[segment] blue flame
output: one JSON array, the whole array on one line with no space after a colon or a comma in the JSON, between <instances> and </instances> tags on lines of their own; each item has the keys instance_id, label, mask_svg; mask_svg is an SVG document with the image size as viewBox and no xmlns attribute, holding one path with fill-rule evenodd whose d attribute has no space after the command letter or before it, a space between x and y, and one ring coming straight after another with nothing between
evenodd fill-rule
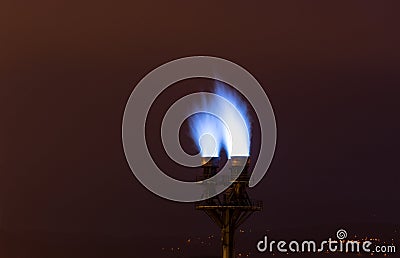
<instances>
[{"instance_id":1,"label":"blue flame","mask_svg":"<svg viewBox=\"0 0 400 258\"><path fill-rule=\"evenodd\" d=\"M236 93L218 81L215 86L214 94L220 96L233 105L238 112L232 112L232 110L215 99L211 99L204 98L194 107L197 111L205 108L217 111L221 115L217 116L208 113L200 112L189 118L190 132L202 157L217 157L222 149L226 151L229 159L232 156L249 156L250 152L250 140L251 124L248 118L247 109L246 105Z\"/></svg>"}]
</instances>

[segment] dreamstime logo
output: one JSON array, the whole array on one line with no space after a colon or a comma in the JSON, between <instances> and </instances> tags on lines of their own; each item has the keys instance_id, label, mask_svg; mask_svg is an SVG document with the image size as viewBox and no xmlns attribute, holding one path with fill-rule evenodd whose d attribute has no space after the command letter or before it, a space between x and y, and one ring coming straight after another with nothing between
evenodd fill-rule
<instances>
[{"instance_id":1,"label":"dreamstime logo","mask_svg":"<svg viewBox=\"0 0 400 258\"><path fill-rule=\"evenodd\" d=\"M281 241L268 240L268 237L265 235L263 240L259 241L256 246L259 252L267 252L274 253L277 251L281 253L296 252L334 252L357 253L365 252L366 253L380 253L384 254L396 252L396 248L394 244L386 245L373 245L373 243L366 238L362 240L347 240L347 232L343 229L339 229L336 233L337 240L330 238L319 242L312 240L307 240L299 241L295 240L289 241L279 240Z\"/></svg>"},{"instance_id":2,"label":"dreamstime logo","mask_svg":"<svg viewBox=\"0 0 400 258\"><path fill-rule=\"evenodd\" d=\"M171 85L179 81L191 78L206 78L218 80L230 85L245 96L255 111L259 122L262 135L258 160L255 163L253 173L250 179L249 186L254 187L264 176L271 162L275 150L276 138L276 125L273 110L268 98L262 87L250 73L240 66L232 62L217 57L201 56L194 56L179 59L169 62L158 67L146 75L135 87L126 105L122 125L122 138L125 155L132 172L147 189L164 198L182 202L193 202L205 199L203 185L196 182L186 182L177 180L166 175L154 162L147 147L145 135L145 124L149 110L154 101L161 92ZM185 119L197 113L207 113L220 118L219 111L206 106L195 112L186 110L187 104L199 101L205 97L221 103L231 110L233 115L239 115L235 105L217 94L205 92L199 92L185 96L174 103L165 114L161 127L161 137L165 151L172 160L181 165L189 167L197 167L201 165L200 154L190 155L183 150L179 142L179 129ZM203 181L217 181L229 175L230 171L226 164L215 176ZM226 190L230 185L220 185L215 188L214 196ZM219 75L214 75L217 70Z\"/></svg>"},{"instance_id":3,"label":"dreamstime logo","mask_svg":"<svg viewBox=\"0 0 400 258\"><path fill-rule=\"evenodd\" d=\"M341 240L347 238L347 232L343 229L341 229L337 231L336 235L339 240Z\"/></svg>"}]
</instances>

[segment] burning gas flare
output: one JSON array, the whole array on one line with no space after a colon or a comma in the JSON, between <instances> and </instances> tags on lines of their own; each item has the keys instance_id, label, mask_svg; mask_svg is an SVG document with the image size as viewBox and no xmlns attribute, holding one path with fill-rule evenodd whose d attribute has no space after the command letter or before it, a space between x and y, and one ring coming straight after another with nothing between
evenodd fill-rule
<instances>
[{"instance_id":1,"label":"burning gas flare","mask_svg":"<svg viewBox=\"0 0 400 258\"><path fill-rule=\"evenodd\" d=\"M221 150L224 149L227 153L229 159L232 156L250 156L250 138L251 124L248 117L246 105L235 92L228 87L217 81L215 87L214 93L228 101L231 105L228 105L214 98L209 99L205 96L200 103L195 103L193 107L194 111L202 110L206 107L211 110L215 110L219 115L201 112L196 114L189 118L190 132L202 157L218 157Z\"/></svg>"}]
</instances>

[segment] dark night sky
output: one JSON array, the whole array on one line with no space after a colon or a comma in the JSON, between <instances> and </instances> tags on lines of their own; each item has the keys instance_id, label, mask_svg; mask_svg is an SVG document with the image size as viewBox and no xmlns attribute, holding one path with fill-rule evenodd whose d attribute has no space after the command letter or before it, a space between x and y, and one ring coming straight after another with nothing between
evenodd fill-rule
<instances>
[{"instance_id":1,"label":"dark night sky","mask_svg":"<svg viewBox=\"0 0 400 258\"><path fill-rule=\"evenodd\" d=\"M218 56L240 64L253 74L264 87L274 108L278 127L278 139L275 157L266 178L249 194L264 201L265 210L251 218L246 225L260 231L250 236L255 242L267 229L299 231L312 227L318 233L317 226L337 228L347 224L350 231L358 225L367 225L389 231L400 224L399 165L399 106L400 64L399 3L395 1L325 1L321 2L281 1L273 3L230 3L167 1L152 4L91 2L75 4L58 1L35 1L24 3L2 1L0 8L0 257L97 257L143 257L149 246L141 243L156 243L154 249L159 249L159 243L175 238L183 240L192 235L206 235L217 230L207 216L195 210L192 204L179 204L162 199L147 191L133 176L124 157L121 140L121 123L125 104L136 83L146 74L159 65L180 57L196 55ZM201 80L176 84L164 97L179 98L187 87L201 87ZM160 101L160 111L170 103ZM163 153L160 146L154 149L155 153ZM159 128L151 128L156 134Z\"/></svg>"}]
</instances>

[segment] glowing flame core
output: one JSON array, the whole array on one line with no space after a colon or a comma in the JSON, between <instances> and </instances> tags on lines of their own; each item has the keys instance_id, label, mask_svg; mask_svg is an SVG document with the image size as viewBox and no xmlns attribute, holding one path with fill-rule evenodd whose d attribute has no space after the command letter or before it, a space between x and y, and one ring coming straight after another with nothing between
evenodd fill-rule
<instances>
[{"instance_id":1,"label":"glowing flame core","mask_svg":"<svg viewBox=\"0 0 400 258\"><path fill-rule=\"evenodd\" d=\"M217 82L214 94L215 94L227 101L229 105L215 98L211 98L204 97L201 102L193 107L196 110L204 110L206 106L207 109L215 110L215 114L200 112L189 118L190 132L200 152L201 156L206 157L217 157L222 149L226 151L229 159L232 156L250 156L250 138L251 124L248 118L246 106L237 94L229 88Z\"/></svg>"}]
</instances>

